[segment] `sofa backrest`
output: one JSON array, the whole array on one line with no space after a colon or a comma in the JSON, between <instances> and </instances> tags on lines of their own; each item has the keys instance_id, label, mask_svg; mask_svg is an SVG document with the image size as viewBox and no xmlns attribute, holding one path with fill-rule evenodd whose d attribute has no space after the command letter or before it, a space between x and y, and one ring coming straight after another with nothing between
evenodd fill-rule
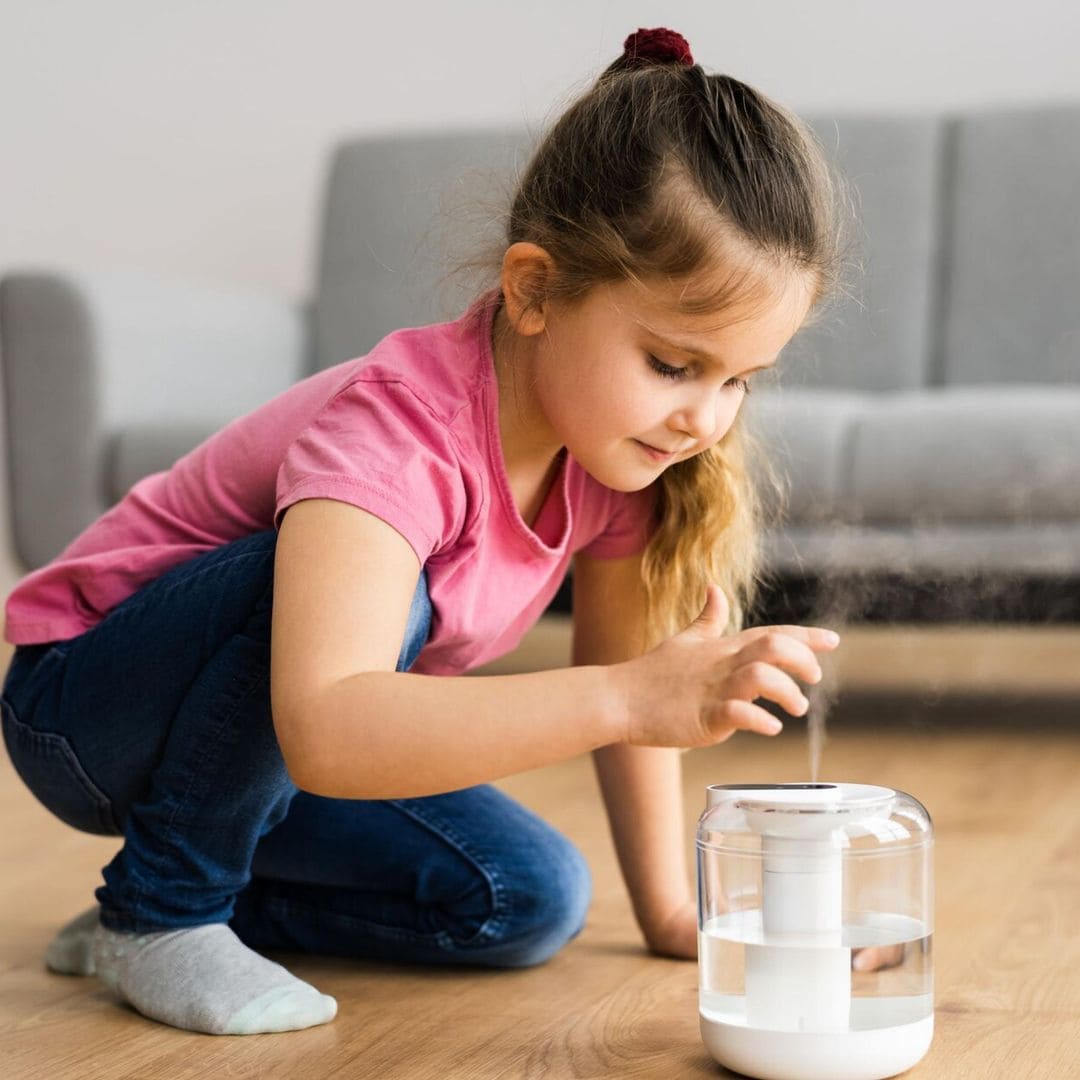
<instances>
[{"instance_id":1,"label":"sofa backrest","mask_svg":"<svg viewBox=\"0 0 1080 1080\"><path fill-rule=\"evenodd\" d=\"M313 310L313 361L316 371L364 354L384 336L398 329L456 318L468 304L467 286L443 281L453 262L474 255L484 244L499 241L513 176L524 167L532 142L522 129L375 136L339 145L332 157L322 217L322 233Z\"/></svg>"},{"instance_id":2,"label":"sofa backrest","mask_svg":"<svg viewBox=\"0 0 1080 1080\"><path fill-rule=\"evenodd\" d=\"M875 391L997 381L1060 382L1080 379L1080 215L1073 204L1080 187L1080 104L990 111L960 117L912 116L806 115L830 155L857 192L846 295L829 305L820 322L797 335L782 359L784 385ZM467 283L438 287L448 265L498 241L515 174L526 162L536 134L520 129L370 137L347 142L333 156L326 196L314 313L314 362L316 370L361 355L391 330L456 317L471 297Z\"/></svg>"},{"instance_id":3,"label":"sofa backrest","mask_svg":"<svg viewBox=\"0 0 1080 1080\"><path fill-rule=\"evenodd\" d=\"M948 384L1023 383L1080 383L1080 104L994 111L964 117L955 123L951 160L952 183L943 328L942 379Z\"/></svg>"}]
</instances>

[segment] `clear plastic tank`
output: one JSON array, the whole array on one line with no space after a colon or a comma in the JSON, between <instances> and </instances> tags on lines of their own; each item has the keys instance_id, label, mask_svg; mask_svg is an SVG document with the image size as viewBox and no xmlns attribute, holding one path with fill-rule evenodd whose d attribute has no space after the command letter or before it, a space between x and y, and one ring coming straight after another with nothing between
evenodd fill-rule
<instances>
[{"instance_id":1,"label":"clear plastic tank","mask_svg":"<svg viewBox=\"0 0 1080 1080\"><path fill-rule=\"evenodd\" d=\"M725 1067L762 1080L878 1080L907 1070L925 1055L933 1035L933 927L932 824L926 809L912 796L884 787L845 783L711 785L697 835L701 1031L708 1050ZM867 962L877 970L857 970Z\"/></svg>"}]
</instances>

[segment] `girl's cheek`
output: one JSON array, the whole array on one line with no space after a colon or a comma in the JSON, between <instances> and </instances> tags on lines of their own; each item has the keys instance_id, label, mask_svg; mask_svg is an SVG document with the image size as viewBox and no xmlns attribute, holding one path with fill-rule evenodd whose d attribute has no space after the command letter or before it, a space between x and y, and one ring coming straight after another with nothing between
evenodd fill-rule
<instances>
[{"instance_id":1,"label":"girl's cheek","mask_svg":"<svg viewBox=\"0 0 1080 1080\"><path fill-rule=\"evenodd\" d=\"M727 434L734 424L738 414L738 409L737 407L719 418L718 426L714 435L702 449L708 449L720 442Z\"/></svg>"},{"instance_id":2,"label":"girl's cheek","mask_svg":"<svg viewBox=\"0 0 1080 1080\"><path fill-rule=\"evenodd\" d=\"M733 426L744 403L746 395L740 392L736 392L733 396L735 399L730 406L725 412L726 421L723 425L724 435Z\"/></svg>"}]
</instances>

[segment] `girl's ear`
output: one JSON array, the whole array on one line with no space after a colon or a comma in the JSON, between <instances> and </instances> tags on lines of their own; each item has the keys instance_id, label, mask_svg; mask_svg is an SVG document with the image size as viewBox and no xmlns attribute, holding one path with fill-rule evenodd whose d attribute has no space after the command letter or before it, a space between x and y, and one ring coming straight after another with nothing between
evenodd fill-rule
<instances>
[{"instance_id":1,"label":"girl's ear","mask_svg":"<svg viewBox=\"0 0 1080 1080\"><path fill-rule=\"evenodd\" d=\"M501 275L501 285L507 319L517 332L525 336L537 335L544 330L547 313L547 304L536 299L545 295L545 286L555 274L555 264L550 254L538 245L526 242L517 242L509 246L504 256Z\"/></svg>"}]
</instances>

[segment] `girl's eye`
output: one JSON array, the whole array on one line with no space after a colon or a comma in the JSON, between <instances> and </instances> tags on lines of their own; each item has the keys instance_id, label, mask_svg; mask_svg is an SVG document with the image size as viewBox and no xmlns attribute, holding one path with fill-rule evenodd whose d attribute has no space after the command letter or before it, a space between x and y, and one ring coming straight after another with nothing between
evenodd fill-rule
<instances>
[{"instance_id":1,"label":"girl's eye","mask_svg":"<svg viewBox=\"0 0 1080 1080\"><path fill-rule=\"evenodd\" d=\"M648 353L648 361L651 368L663 377L675 380L681 380L689 377L689 367L675 367L665 364L654 356ZM738 377L733 377L727 381L727 384L735 387L745 394L750 394L750 386L748 380Z\"/></svg>"},{"instance_id":2,"label":"girl's eye","mask_svg":"<svg viewBox=\"0 0 1080 1080\"><path fill-rule=\"evenodd\" d=\"M648 361L651 368L658 374L664 377L677 380L682 379L687 377L687 369L683 368L673 367L662 362L652 355L648 354Z\"/></svg>"}]
</instances>

